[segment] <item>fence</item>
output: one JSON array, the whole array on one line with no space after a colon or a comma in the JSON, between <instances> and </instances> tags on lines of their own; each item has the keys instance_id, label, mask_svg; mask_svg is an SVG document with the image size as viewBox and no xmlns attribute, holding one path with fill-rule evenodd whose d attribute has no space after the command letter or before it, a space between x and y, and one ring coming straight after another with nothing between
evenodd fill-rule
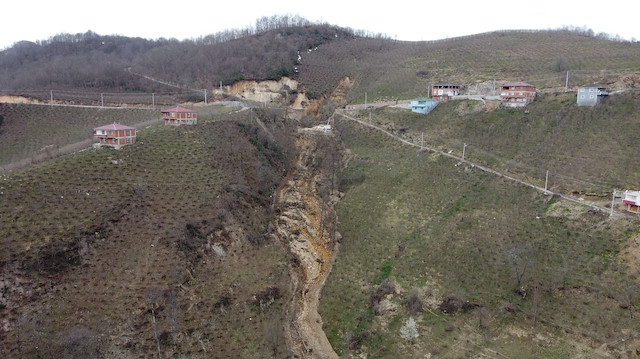
<instances>
[{"instance_id":1,"label":"fence","mask_svg":"<svg viewBox=\"0 0 640 359\"><path fill-rule=\"evenodd\" d=\"M590 179L589 180L579 179L557 172L553 172L512 160L506 160L500 156L476 146L471 147L467 144L460 142L459 147L454 149L442 144L436 145L432 143L428 144L424 142L424 137L419 134L406 132L402 134L390 132L380 127L381 123L357 119L349 115L357 115L357 111L340 111L339 113L342 117L376 129L409 145L426 150L438 152L460 161L456 166L465 163L476 167L480 169L531 187L549 194L554 194L571 201L591 206L595 210L613 213L612 198L621 198L623 191L617 190L613 184ZM616 210L615 213L622 216L638 218L623 211Z\"/></svg>"},{"instance_id":2,"label":"fence","mask_svg":"<svg viewBox=\"0 0 640 359\"><path fill-rule=\"evenodd\" d=\"M29 100L41 103L91 106L114 107L146 107L151 108L169 106L185 102L207 102L207 94L206 90L186 90L174 93L153 93L103 92L56 90L0 90L0 96L17 96L26 98Z\"/></svg>"}]
</instances>

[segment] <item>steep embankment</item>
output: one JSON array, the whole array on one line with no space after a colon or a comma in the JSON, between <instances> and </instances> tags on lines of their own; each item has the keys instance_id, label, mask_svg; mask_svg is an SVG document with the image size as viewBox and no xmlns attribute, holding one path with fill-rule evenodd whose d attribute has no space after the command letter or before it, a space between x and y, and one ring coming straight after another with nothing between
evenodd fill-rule
<instances>
[{"instance_id":1,"label":"steep embankment","mask_svg":"<svg viewBox=\"0 0 640 359\"><path fill-rule=\"evenodd\" d=\"M334 188L335 177L340 161L336 139L332 132L317 128L300 130L296 142L298 156L290 174L276 193L275 205L279 214L274 226L276 235L289 254L293 293L288 323L285 323L285 333L287 344L291 351L300 357L337 358L322 328L322 321L317 310L321 291L330 272L337 250L337 242L340 237L336 229L336 217L333 206L339 198L338 193Z\"/></svg>"}]
</instances>

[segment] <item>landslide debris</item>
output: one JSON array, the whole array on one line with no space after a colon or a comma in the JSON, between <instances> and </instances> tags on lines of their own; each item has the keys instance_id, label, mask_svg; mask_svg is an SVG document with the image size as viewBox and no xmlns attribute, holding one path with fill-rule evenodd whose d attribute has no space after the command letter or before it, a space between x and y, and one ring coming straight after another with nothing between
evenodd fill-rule
<instances>
[{"instance_id":1,"label":"landslide debris","mask_svg":"<svg viewBox=\"0 0 640 359\"><path fill-rule=\"evenodd\" d=\"M321 291L330 272L337 252L340 235L336 229L336 214L333 207L339 198L336 178L341 162L341 149L335 136L327 126L321 126L311 129L300 129L295 143L298 154L291 172L277 192L274 204L279 215L274 224L274 234L287 251L290 258L289 268L292 282L293 293L289 318L285 325L285 333L287 344L294 357L337 358L322 328L322 320L318 312L318 305Z\"/></svg>"}]
</instances>

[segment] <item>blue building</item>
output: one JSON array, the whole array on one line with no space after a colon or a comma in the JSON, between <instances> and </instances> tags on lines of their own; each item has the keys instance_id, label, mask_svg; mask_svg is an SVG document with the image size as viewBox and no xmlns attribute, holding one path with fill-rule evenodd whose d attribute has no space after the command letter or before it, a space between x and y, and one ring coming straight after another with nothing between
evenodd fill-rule
<instances>
[{"instance_id":1,"label":"blue building","mask_svg":"<svg viewBox=\"0 0 640 359\"><path fill-rule=\"evenodd\" d=\"M426 114L433 110L436 106L437 105L437 101L429 98L417 98L411 100L411 108L412 112Z\"/></svg>"}]
</instances>

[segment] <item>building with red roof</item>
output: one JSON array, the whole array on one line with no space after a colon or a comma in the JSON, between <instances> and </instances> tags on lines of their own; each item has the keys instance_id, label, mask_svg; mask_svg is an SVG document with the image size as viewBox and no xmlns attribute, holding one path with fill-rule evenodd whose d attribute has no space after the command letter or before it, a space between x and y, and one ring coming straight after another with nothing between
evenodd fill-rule
<instances>
[{"instance_id":1,"label":"building with red roof","mask_svg":"<svg viewBox=\"0 0 640 359\"><path fill-rule=\"evenodd\" d=\"M523 82L511 82L503 85L501 89L501 99L503 106L510 107L524 107L533 101L536 95L536 87L530 84Z\"/></svg>"},{"instance_id":2,"label":"building with red roof","mask_svg":"<svg viewBox=\"0 0 640 359\"><path fill-rule=\"evenodd\" d=\"M193 125L197 124L197 112L193 110L188 109L178 106L161 111L162 115L162 119L164 119L165 125Z\"/></svg>"},{"instance_id":3,"label":"building with red roof","mask_svg":"<svg viewBox=\"0 0 640 359\"><path fill-rule=\"evenodd\" d=\"M119 149L126 145L135 143L136 135L136 128L114 123L112 124L94 128L93 133L93 137L98 140L97 147L109 147Z\"/></svg>"}]
</instances>

